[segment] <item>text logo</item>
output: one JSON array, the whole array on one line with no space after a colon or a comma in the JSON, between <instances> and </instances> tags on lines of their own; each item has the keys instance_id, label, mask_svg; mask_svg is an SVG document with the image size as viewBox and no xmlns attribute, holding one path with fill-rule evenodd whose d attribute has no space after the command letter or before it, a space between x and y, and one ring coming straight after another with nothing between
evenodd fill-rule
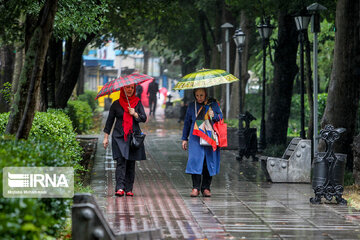
<instances>
[{"instance_id":1,"label":"text logo","mask_svg":"<svg viewBox=\"0 0 360 240\"><path fill-rule=\"evenodd\" d=\"M38 197L47 198L51 197L64 198L71 198L74 193L74 173L73 168L69 167L7 167L3 169L3 197L17 197L24 198L32 197L40 198Z\"/></svg>"}]
</instances>

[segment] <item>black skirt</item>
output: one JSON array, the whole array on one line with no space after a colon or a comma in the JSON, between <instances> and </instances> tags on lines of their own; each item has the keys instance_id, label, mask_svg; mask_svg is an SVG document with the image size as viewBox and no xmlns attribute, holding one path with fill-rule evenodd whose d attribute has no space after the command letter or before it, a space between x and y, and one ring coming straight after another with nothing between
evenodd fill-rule
<instances>
[{"instance_id":1,"label":"black skirt","mask_svg":"<svg viewBox=\"0 0 360 240\"><path fill-rule=\"evenodd\" d=\"M128 138L126 142L123 137L116 137L112 136L112 149L113 159L116 159L122 157L128 160L146 160L146 155L145 150L144 143L137 149L135 150L130 148L131 133L130 135L129 133Z\"/></svg>"}]
</instances>

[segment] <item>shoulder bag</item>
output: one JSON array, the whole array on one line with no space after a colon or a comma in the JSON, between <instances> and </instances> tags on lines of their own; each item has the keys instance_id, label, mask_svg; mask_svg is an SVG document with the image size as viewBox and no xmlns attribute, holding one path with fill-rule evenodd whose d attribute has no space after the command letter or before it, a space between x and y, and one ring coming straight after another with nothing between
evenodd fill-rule
<instances>
[{"instance_id":1,"label":"shoulder bag","mask_svg":"<svg viewBox=\"0 0 360 240\"><path fill-rule=\"evenodd\" d=\"M205 139L200 137L200 145L205 146L210 146L212 145L208 143ZM217 135L215 131L213 131L214 137L216 141L216 145L218 145L219 144ZM197 105L195 100L195 116L197 119L198 114L201 110L201 109L200 107L199 112L196 111L196 107ZM208 125L207 123L208 127L210 123L210 127L211 126L210 122ZM208 121L210 120L206 120L204 121Z\"/></svg>"},{"instance_id":2,"label":"shoulder bag","mask_svg":"<svg viewBox=\"0 0 360 240\"><path fill-rule=\"evenodd\" d=\"M130 148L135 149L139 149L143 144L144 140L146 136L147 135L142 133L138 134L134 132L132 134L132 138L130 142Z\"/></svg>"}]
</instances>

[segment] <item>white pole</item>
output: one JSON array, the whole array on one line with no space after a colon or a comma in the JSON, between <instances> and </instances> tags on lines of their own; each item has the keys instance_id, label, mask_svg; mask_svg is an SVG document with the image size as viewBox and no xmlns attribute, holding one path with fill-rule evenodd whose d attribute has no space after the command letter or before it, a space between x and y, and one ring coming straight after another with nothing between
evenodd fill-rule
<instances>
[{"instance_id":1,"label":"white pole","mask_svg":"<svg viewBox=\"0 0 360 240\"><path fill-rule=\"evenodd\" d=\"M226 71L229 72L230 72L230 50L229 33L229 28L226 28L225 36L226 46ZM226 119L230 118L229 117L230 101L230 83L226 84Z\"/></svg>"},{"instance_id":2,"label":"white pole","mask_svg":"<svg viewBox=\"0 0 360 240\"><path fill-rule=\"evenodd\" d=\"M318 145L318 141L317 137L318 133L318 66L318 39L317 32L315 32L314 35L314 41L313 45L314 53L314 81L313 86L314 84L314 91L313 110L313 114L314 122L313 120L314 127L313 138L314 146L313 153L314 151L314 156L316 156Z\"/></svg>"},{"instance_id":3,"label":"white pole","mask_svg":"<svg viewBox=\"0 0 360 240\"><path fill-rule=\"evenodd\" d=\"M230 72L230 51L229 32L229 28L233 28L233 25L229 23L223 23L225 24L221 25L221 28L225 28L225 33L226 51L226 71L229 72ZM227 84L226 87L226 118L227 120L229 116L230 102L230 84Z\"/></svg>"}]
</instances>

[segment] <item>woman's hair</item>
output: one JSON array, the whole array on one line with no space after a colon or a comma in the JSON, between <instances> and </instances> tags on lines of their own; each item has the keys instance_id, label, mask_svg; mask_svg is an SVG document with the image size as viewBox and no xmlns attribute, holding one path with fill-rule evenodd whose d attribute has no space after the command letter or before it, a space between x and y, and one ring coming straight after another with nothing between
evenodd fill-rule
<instances>
[{"instance_id":1,"label":"woman's hair","mask_svg":"<svg viewBox=\"0 0 360 240\"><path fill-rule=\"evenodd\" d=\"M205 98L207 98L208 97L207 90L206 88L197 88L193 90L193 94L194 98L196 98L195 95L196 91L199 90L204 90L205 94Z\"/></svg>"}]
</instances>

